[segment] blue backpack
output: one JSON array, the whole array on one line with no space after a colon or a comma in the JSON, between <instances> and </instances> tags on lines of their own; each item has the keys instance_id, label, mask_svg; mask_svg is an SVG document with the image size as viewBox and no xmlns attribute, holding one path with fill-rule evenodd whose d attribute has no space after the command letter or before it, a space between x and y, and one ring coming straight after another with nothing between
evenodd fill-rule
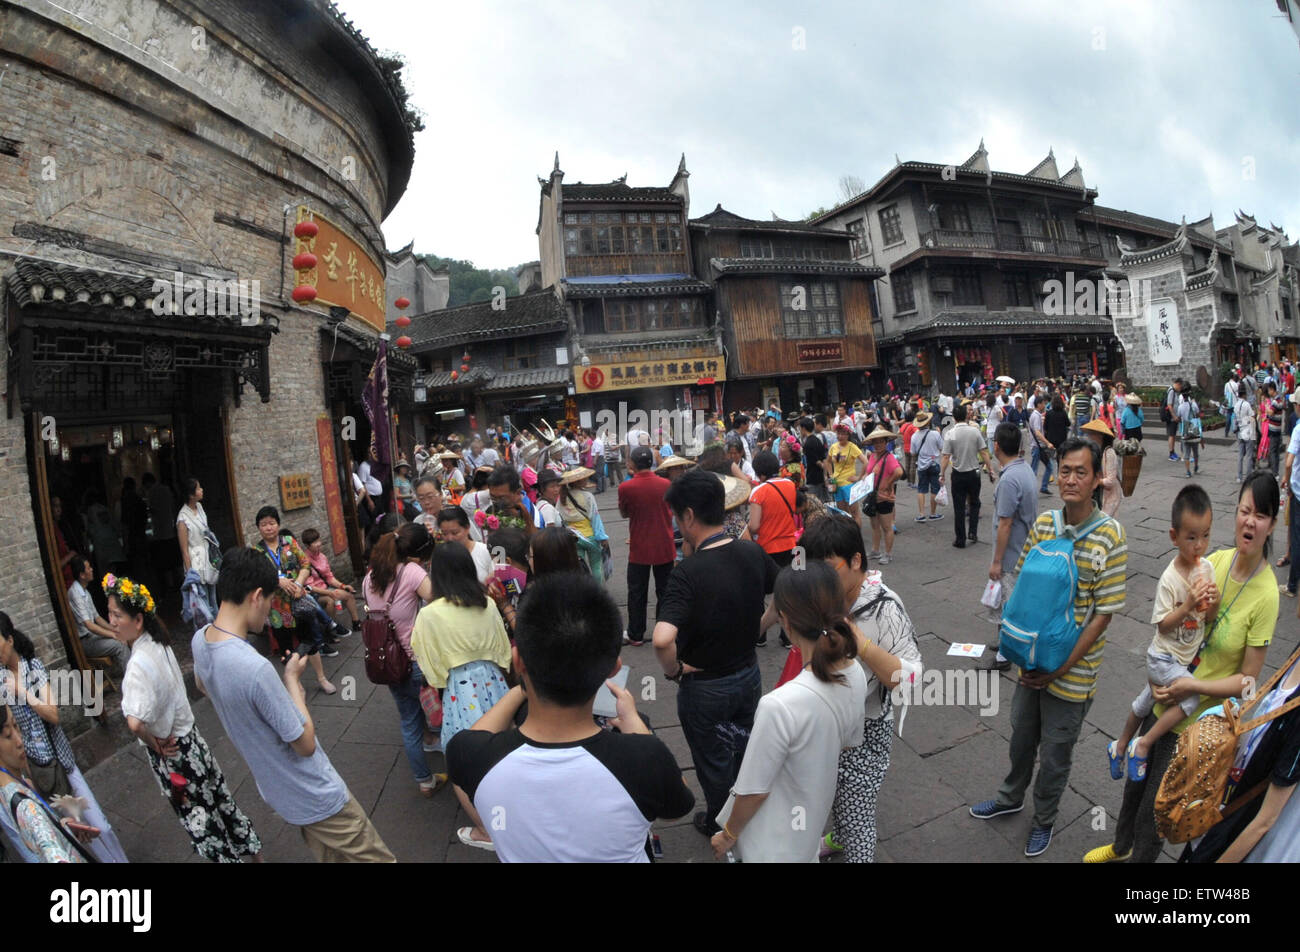
<instances>
[{"instance_id":1,"label":"blue backpack","mask_svg":"<svg viewBox=\"0 0 1300 952\"><path fill-rule=\"evenodd\" d=\"M1054 510L1053 517L1057 537L1037 543L1025 557L1015 588L1003 612L999 648L1002 655L1026 670L1055 671L1069 658L1082 631L1074 618L1074 600L1078 582L1078 573L1074 556L1075 543L1089 534L1106 520L1104 514L1076 538L1061 537L1063 522L1061 510Z\"/></svg>"}]
</instances>

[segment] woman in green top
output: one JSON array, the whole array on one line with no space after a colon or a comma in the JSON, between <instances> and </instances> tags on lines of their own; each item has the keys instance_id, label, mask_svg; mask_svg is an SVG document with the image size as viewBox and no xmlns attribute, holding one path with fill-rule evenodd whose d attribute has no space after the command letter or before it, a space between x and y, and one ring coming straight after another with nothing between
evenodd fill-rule
<instances>
[{"instance_id":1,"label":"woman in green top","mask_svg":"<svg viewBox=\"0 0 1300 952\"><path fill-rule=\"evenodd\" d=\"M1241 697L1259 677L1278 618L1279 596L1276 581L1268 565L1269 541L1281 506L1277 481L1270 472L1258 469L1242 484L1235 513L1235 547L1214 552L1208 558L1215 569L1218 598L1206 611L1207 639L1192 677L1179 679L1167 687L1153 688L1157 704L1142 728L1145 732L1166 707L1196 693L1203 697L1196 711L1153 744L1146 780L1126 782L1114 843L1088 852L1084 862L1155 862L1162 846L1155 830L1154 804L1157 791L1174 752L1179 734L1206 710L1231 697Z\"/></svg>"}]
</instances>

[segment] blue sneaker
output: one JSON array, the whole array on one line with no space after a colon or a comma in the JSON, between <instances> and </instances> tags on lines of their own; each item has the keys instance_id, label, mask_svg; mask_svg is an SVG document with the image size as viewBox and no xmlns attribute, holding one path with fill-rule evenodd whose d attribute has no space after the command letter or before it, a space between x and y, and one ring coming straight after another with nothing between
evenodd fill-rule
<instances>
[{"instance_id":1,"label":"blue sneaker","mask_svg":"<svg viewBox=\"0 0 1300 952\"><path fill-rule=\"evenodd\" d=\"M995 799L989 799L981 802L971 807L969 811L973 817L981 819L989 819L1002 815L1020 812L1023 808L1023 804L1010 807L999 807Z\"/></svg>"},{"instance_id":2,"label":"blue sneaker","mask_svg":"<svg viewBox=\"0 0 1300 952\"><path fill-rule=\"evenodd\" d=\"M1050 844L1053 833L1053 827L1035 827L1030 830L1024 853L1027 857L1035 857L1046 851Z\"/></svg>"}]
</instances>

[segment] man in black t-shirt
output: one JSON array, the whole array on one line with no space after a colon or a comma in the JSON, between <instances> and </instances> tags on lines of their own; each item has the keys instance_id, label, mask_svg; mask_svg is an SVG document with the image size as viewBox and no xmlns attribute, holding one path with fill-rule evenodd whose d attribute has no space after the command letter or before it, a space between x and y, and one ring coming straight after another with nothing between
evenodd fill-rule
<instances>
[{"instance_id":1,"label":"man in black t-shirt","mask_svg":"<svg viewBox=\"0 0 1300 952\"><path fill-rule=\"evenodd\" d=\"M654 737L636 712L632 694L605 679L618 671L623 629L619 610L601 584L585 573L553 573L529 583L519 606L513 664L523 680L469 729L458 732L445 751L450 776L463 807L479 830L490 832L491 843L474 838L471 826L457 831L464 844L495 851L503 862L648 862L647 839L652 820L681 818L696 802L666 744ZM591 714L596 695L607 687L616 697L617 716L609 722L619 733L600 730ZM513 727L514 718L527 697L528 713L520 728Z\"/></svg>"},{"instance_id":2,"label":"man in black t-shirt","mask_svg":"<svg viewBox=\"0 0 1300 952\"><path fill-rule=\"evenodd\" d=\"M696 830L709 837L720 829L714 821L737 777L762 688L754 644L760 635L765 595L771 593L779 569L771 557L753 542L734 540L721 529L725 515L723 482L713 473L692 469L676 479L665 496L683 537L683 560L673 569L652 636L657 657L668 679L679 682L678 714L706 800L706 810L695 815Z\"/></svg>"},{"instance_id":3,"label":"man in black t-shirt","mask_svg":"<svg viewBox=\"0 0 1300 952\"><path fill-rule=\"evenodd\" d=\"M807 488L819 499L824 502L829 502L825 482L826 474L821 462L826 458L827 452L826 444L816 433L813 418L803 417L799 424L803 437L803 451L805 459L805 476Z\"/></svg>"}]
</instances>

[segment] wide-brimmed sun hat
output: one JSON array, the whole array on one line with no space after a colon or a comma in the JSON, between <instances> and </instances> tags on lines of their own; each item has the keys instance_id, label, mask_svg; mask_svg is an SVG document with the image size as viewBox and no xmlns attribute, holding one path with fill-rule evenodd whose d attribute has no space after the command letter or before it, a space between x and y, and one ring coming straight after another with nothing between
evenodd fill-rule
<instances>
[{"instance_id":1,"label":"wide-brimmed sun hat","mask_svg":"<svg viewBox=\"0 0 1300 952\"><path fill-rule=\"evenodd\" d=\"M1125 396L1126 402L1130 405L1139 406L1143 403L1141 396L1137 394L1130 393Z\"/></svg>"},{"instance_id":2,"label":"wide-brimmed sun hat","mask_svg":"<svg viewBox=\"0 0 1300 952\"><path fill-rule=\"evenodd\" d=\"M694 465L691 460L675 455L664 459L656 469L657 472L676 467Z\"/></svg>"},{"instance_id":3,"label":"wide-brimmed sun hat","mask_svg":"<svg viewBox=\"0 0 1300 952\"><path fill-rule=\"evenodd\" d=\"M748 501L752 488L748 483L734 476L719 474L714 473L722 481L724 490L724 509L728 511L734 509Z\"/></svg>"},{"instance_id":4,"label":"wide-brimmed sun hat","mask_svg":"<svg viewBox=\"0 0 1300 952\"><path fill-rule=\"evenodd\" d=\"M590 468L579 466L564 473L561 477L562 484L569 485L591 478L595 475L594 471Z\"/></svg>"},{"instance_id":5,"label":"wide-brimmed sun hat","mask_svg":"<svg viewBox=\"0 0 1300 952\"><path fill-rule=\"evenodd\" d=\"M1083 425L1080 429L1096 432L1106 436L1114 437L1114 433L1110 427L1103 421L1099 419L1094 419Z\"/></svg>"},{"instance_id":6,"label":"wide-brimmed sun hat","mask_svg":"<svg viewBox=\"0 0 1300 952\"><path fill-rule=\"evenodd\" d=\"M895 439L897 435L892 431L882 426L879 426L866 436L865 442L870 443L877 440L891 440Z\"/></svg>"},{"instance_id":7,"label":"wide-brimmed sun hat","mask_svg":"<svg viewBox=\"0 0 1300 952\"><path fill-rule=\"evenodd\" d=\"M917 428L924 428L929 425L932 419L932 414L925 412L919 412L916 416L913 422Z\"/></svg>"}]
</instances>

